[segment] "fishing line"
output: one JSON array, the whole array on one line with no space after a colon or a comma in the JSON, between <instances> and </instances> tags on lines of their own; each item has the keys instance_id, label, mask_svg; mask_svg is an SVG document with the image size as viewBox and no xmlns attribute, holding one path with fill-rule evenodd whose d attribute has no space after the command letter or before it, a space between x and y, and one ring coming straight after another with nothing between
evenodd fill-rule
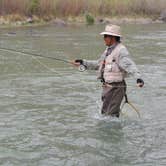
<instances>
[{"instance_id":1,"label":"fishing line","mask_svg":"<svg viewBox=\"0 0 166 166\"><path fill-rule=\"evenodd\" d=\"M43 55L35 54L32 53L32 54L28 52L18 51L13 49L9 49L0 47L0 50L9 51L19 53L20 54L19 58L21 55L22 54L24 54L31 57L32 58L38 63L49 71L53 73L59 74L58 75L59 77L63 77L62 76L59 72L54 71L56 70L51 69L45 64L40 61L37 57L41 57L51 59L60 61L68 63L68 61L71 65L70 61L57 58L44 56Z\"/></svg>"},{"instance_id":2,"label":"fishing line","mask_svg":"<svg viewBox=\"0 0 166 166\"><path fill-rule=\"evenodd\" d=\"M12 49L4 48L0 47L0 50L9 51L19 53L28 55L32 56L45 58L54 60L61 61L65 63L71 64L72 62L68 60L61 59L56 57L52 57L41 55L42 54L31 53L23 51L18 51L14 49Z\"/></svg>"},{"instance_id":3,"label":"fishing line","mask_svg":"<svg viewBox=\"0 0 166 166\"><path fill-rule=\"evenodd\" d=\"M74 64L69 60L66 60L55 57L50 57L39 54L31 53L23 51L18 51L14 49L12 49L4 48L0 47L0 50L14 52L22 54L29 55L41 65L44 67L48 70L52 72L56 73L61 76L59 73L54 70L51 70L48 66L43 63L38 59L36 58L38 57L50 59L54 60L59 61L70 64ZM126 97L125 96L125 101L121 108L121 109L123 108L125 103L129 104L137 113L140 118L140 114L138 110L131 102L130 103ZM79 67L79 71L85 71L85 66L81 65ZM85 81L84 82L81 78L80 80L88 90L89 91L90 89L86 86ZM100 106L99 105L96 101L94 102L98 105L96 106L100 108ZM115 87L125 87L123 86L112 86Z\"/></svg>"},{"instance_id":4,"label":"fishing line","mask_svg":"<svg viewBox=\"0 0 166 166\"><path fill-rule=\"evenodd\" d=\"M30 55L31 56L45 58L54 60L63 62L68 64L72 64L73 66L73 62L69 60L65 59L58 58L56 57L52 57L46 56L39 54L26 52L24 51L20 51L13 49L6 48L0 47L0 50L14 52L26 55ZM82 72L86 70L86 69L84 65L81 65L77 68L80 69L78 70Z\"/></svg>"},{"instance_id":5,"label":"fishing line","mask_svg":"<svg viewBox=\"0 0 166 166\"><path fill-rule=\"evenodd\" d=\"M51 70L48 66L40 61L37 57L41 57L60 61L67 63L70 63L71 65L71 62L67 60L63 60L58 58L43 56L44 55L34 54L32 52L32 54L28 52L19 51L12 49L0 48L0 50L8 51L15 52L21 54L23 54L28 55L32 58L42 66L45 68L49 71L53 73L59 74L57 75L61 77L64 75L62 75L58 72L54 71L56 70Z\"/></svg>"},{"instance_id":6,"label":"fishing line","mask_svg":"<svg viewBox=\"0 0 166 166\"><path fill-rule=\"evenodd\" d=\"M33 56L31 57L36 61L42 66L51 72L58 74L60 77L61 75L59 73L54 70L49 68L46 64L42 63L40 60Z\"/></svg>"},{"instance_id":7,"label":"fishing line","mask_svg":"<svg viewBox=\"0 0 166 166\"><path fill-rule=\"evenodd\" d=\"M54 70L51 70L48 66L43 63L38 59L37 58L37 57L41 57L45 58L47 57L42 55L37 54L33 54L26 52L19 51L12 49L0 48L0 50L10 51L15 52L20 54L24 54L28 56L30 56L42 66L48 70L57 74L60 74L58 73ZM54 57L48 57L46 58L52 59L52 58L55 59ZM65 63L65 60L64 61Z\"/></svg>"}]
</instances>

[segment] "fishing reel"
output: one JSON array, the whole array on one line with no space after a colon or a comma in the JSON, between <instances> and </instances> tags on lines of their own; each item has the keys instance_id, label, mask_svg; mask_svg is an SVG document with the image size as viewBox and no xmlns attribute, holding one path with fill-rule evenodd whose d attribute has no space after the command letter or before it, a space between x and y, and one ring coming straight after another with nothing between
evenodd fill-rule
<instances>
[{"instance_id":1,"label":"fishing reel","mask_svg":"<svg viewBox=\"0 0 166 166\"><path fill-rule=\"evenodd\" d=\"M77 63L81 63L80 64L78 68L80 72L83 72L88 68L83 64L83 60L82 59L78 59L74 61Z\"/></svg>"},{"instance_id":2,"label":"fishing reel","mask_svg":"<svg viewBox=\"0 0 166 166\"><path fill-rule=\"evenodd\" d=\"M86 66L81 64L78 69L79 69L80 72L84 72L87 68Z\"/></svg>"}]
</instances>

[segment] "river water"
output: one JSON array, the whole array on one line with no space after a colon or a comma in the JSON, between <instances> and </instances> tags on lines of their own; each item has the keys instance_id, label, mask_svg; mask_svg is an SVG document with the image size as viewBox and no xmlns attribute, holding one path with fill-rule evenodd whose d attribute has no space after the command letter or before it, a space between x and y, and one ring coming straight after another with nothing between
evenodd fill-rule
<instances>
[{"instance_id":1,"label":"river water","mask_svg":"<svg viewBox=\"0 0 166 166\"><path fill-rule=\"evenodd\" d=\"M100 99L101 95L101 85L96 79L96 71L91 71L79 72L77 68L64 63L42 58L37 58L12 52L0 51L0 165L7 166L155 166L166 165L166 106L165 102L166 96L166 49L165 45L166 41L166 24L154 24L150 25L122 25L124 37L123 42L128 48L133 59L137 64L145 81L145 87L142 89L136 87L134 78L127 78L129 100L139 109L141 116L140 120L135 111L127 105L124 106L120 120L100 116L101 103ZM90 26L76 25L78 26L63 27L45 26L47 27L9 28L0 30L0 47L4 47L34 53L66 59L74 59L78 58L91 59L97 59L105 48L102 37L98 34L104 29L104 26Z\"/></svg>"}]
</instances>

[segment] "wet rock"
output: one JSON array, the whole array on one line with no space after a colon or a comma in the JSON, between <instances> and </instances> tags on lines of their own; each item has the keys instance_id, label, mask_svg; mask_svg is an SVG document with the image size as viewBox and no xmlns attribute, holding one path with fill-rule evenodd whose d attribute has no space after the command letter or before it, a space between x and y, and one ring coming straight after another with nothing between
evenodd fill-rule
<instances>
[{"instance_id":1,"label":"wet rock","mask_svg":"<svg viewBox=\"0 0 166 166\"><path fill-rule=\"evenodd\" d=\"M22 23L24 22L18 21L14 24L16 25L20 25L19 26L24 24Z\"/></svg>"},{"instance_id":2,"label":"wet rock","mask_svg":"<svg viewBox=\"0 0 166 166\"><path fill-rule=\"evenodd\" d=\"M97 20L97 23L104 24L149 24L153 22L151 18L129 18L125 17L123 18L102 18L101 20L101 18Z\"/></svg>"},{"instance_id":3,"label":"wet rock","mask_svg":"<svg viewBox=\"0 0 166 166\"><path fill-rule=\"evenodd\" d=\"M97 18L97 22L103 24L104 23L104 19L103 18L99 18L98 20Z\"/></svg>"},{"instance_id":4,"label":"wet rock","mask_svg":"<svg viewBox=\"0 0 166 166\"><path fill-rule=\"evenodd\" d=\"M67 24L64 20L59 19L55 19L52 21L51 22L52 25L64 27L68 25Z\"/></svg>"},{"instance_id":5,"label":"wet rock","mask_svg":"<svg viewBox=\"0 0 166 166\"><path fill-rule=\"evenodd\" d=\"M166 22L166 10L165 10L161 12L159 19L165 22Z\"/></svg>"},{"instance_id":6,"label":"wet rock","mask_svg":"<svg viewBox=\"0 0 166 166\"><path fill-rule=\"evenodd\" d=\"M34 21L32 17L28 17L26 21L28 23L33 23Z\"/></svg>"},{"instance_id":7,"label":"wet rock","mask_svg":"<svg viewBox=\"0 0 166 166\"><path fill-rule=\"evenodd\" d=\"M105 18L103 22L106 24L109 24L113 23L113 20L108 18Z\"/></svg>"},{"instance_id":8,"label":"wet rock","mask_svg":"<svg viewBox=\"0 0 166 166\"><path fill-rule=\"evenodd\" d=\"M0 17L0 25L2 25L6 23L5 19L2 17Z\"/></svg>"},{"instance_id":9,"label":"wet rock","mask_svg":"<svg viewBox=\"0 0 166 166\"><path fill-rule=\"evenodd\" d=\"M150 18L138 18L140 19L135 19L135 23L140 24L150 24L154 21Z\"/></svg>"},{"instance_id":10,"label":"wet rock","mask_svg":"<svg viewBox=\"0 0 166 166\"><path fill-rule=\"evenodd\" d=\"M164 23L164 21L157 19L158 20L154 20L153 23L158 23L159 24Z\"/></svg>"},{"instance_id":11,"label":"wet rock","mask_svg":"<svg viewBox=\"0 0 166 166\"><path fill-rule=\"evenodd\" d=\"M107 24L111 23L111 19L105 18L97 18L96 21L96 23L101 24Z\"/></svg>"}]
</instances>

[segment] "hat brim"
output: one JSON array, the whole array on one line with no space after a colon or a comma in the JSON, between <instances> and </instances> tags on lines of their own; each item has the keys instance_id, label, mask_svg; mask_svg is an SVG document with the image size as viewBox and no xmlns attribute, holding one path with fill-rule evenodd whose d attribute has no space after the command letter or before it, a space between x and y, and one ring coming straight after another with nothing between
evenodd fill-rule
<instances>
[{"instance_id":1,"label":"hat brim","mask_svg":"<svg viewBox=\"0 0 166 166\"><path fill-rule=\"evenodd\" d=\"M100 35L109 35L113 36L122 37L121 35L109 32L105 32L107 31L100 33Z\"/></svg>"}]
</instances>

